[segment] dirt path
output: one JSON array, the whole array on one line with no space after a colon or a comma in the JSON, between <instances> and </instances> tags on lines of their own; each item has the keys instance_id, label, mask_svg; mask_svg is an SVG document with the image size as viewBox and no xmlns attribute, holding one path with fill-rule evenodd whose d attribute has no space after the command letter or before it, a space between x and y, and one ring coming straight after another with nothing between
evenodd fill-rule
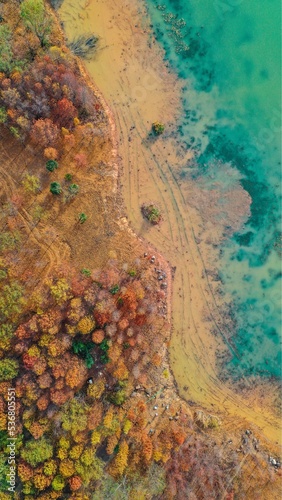
<instances>
[{"instance_id":1,"label":"dirt path","mask_svg":"<svg viewBox=\"0 0 282 500\"><path fill-rule=\"evenodd\" d=\"M148 28L140 24L140 12L143 2L120 0L79 0L76 5L70 0L65 0L60 13L67 35L72 38L78 34L94 32L100 36L100 49L94 59L86 63L87 69L113 111L117 125L122 174L121 181L127 217L135 232L144 238L161 252L170 264L176 268L173 286L172 309L172 337L170 347L170 362L181 395L211 411L251 424L274 442L280 440L279 421L264 400L245 399L220 381L216 368L216 350L222 351L228 344L225 334L225 320L220 312L218 300L215 294L215 286L208 277L207 268L211 267L214 256L212 248L198 242L199 235L208 231L194 209L188 206L185 196L175 178L175 168L188 159L181 155L174 140L170 138L153 142L147 139L153 121L158 120L168 124L168 132L173 131L173 124L179 110L179 86L163 63L159 50L152 39L148 42ZM158 228L151 228L143 220L140 211L141 203L147 200L154 200L161 206L164 216L164 223Z\"/></svg>"}]
</instances>

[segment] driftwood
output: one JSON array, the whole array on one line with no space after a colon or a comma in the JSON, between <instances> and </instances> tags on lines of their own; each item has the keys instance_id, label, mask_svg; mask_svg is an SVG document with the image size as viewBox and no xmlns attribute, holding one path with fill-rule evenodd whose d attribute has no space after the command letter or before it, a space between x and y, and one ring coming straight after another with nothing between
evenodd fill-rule
<instances>
[{"instance_id":1,"label":"driftwood","mask_svg":"<svg viewBox=\"0 0 282 500\"><path fill-rule=\"evenodd\" d=\"M98 37L93 34L89 34L91 35L82 35L67 44L70 50L76 55L80 57L86 58L91 56L95 51L97 47Z\"/></svg>"}]
</instances>

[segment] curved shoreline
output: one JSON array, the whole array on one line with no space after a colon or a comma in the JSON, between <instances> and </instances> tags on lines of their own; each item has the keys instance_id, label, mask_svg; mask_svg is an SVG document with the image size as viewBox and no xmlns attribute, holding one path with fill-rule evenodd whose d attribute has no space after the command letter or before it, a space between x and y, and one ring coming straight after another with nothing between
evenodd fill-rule
<instances>
[{"instance_id":1,"label":"curved shoreline","mask_svg":"<svg viewBox=\"0 0 282 500\"><path fill-rule=\"evenodd\" d=\"M125 206L124 201L121 195L121 189L120 185L122 177L120 165L120 159L118 155L118 136L113 112L102 94L90 77L81 59L76 58L79 68L81 74L87 83L88 87L92 89L93 93L98 97L108 118L111 141L113 145L112 152L112 158L111 167L113 167L115 173L113 177L115 181L115 185L113 191L119 197L119 201L122 205L122 209L125 213ZM143 238L135 233L126 216L122 216L117 222L121 227L125 227L130 233L144 245L150 254L156 256L156 263L158 262L166 272L167 278L167 287L166 291L167 301L167 319L170 324L171 322L171 313L172 291L172 265L166 261L162 254L147 241Z\"/></svg>"},{"instance_id":2,"label":"curved shoreline","mask_svg":"<svg viewBox=\"0 0 282 500\"><path fill-rule=\"evenodd\" d=\"M132 80L126 75L132 68L120 66L124 61L117 55L119 70L123 75L117 83L103 80L104 72L112 73L112 68L106 68L107 60L99 61L104 58L99 53L98 60L86 64L89 73L101 72L94 79L100 89L103 81L103 96L107 95L107 102L110 96L116 111L117 126L115 130L119 135L119 152L122 152L124 169L123 180L127 187L123 192L125 204L130 212L130 222L136 232L156 247L163 248L164 259L170 261L169 238L174 242L178 269L174 289L173 317L174 329L170 351L170 362L181 396L186 399L195 399L196 404L218 412L222 415L251 420L254 425L264 429L264 433L272 440L277 440L277 422L271 413L265 416L261 415L260 407L254 409L232 390L218 381L215 369L215 351L222 343L210 333L211 325L210 320L203 322L201 307L207 308L206 315L210 314L209 310L212 306L208 283L202 283L201 273L206 273L204 264L199 258L197 245L193 240L193 227L190 220L191 214L185 212L185 205L174 186L175 180L167 160L160 165L157 159L163 161L162 145L172 154L172 144L154 144L148 153L142 143L146 127L146 119L150 114L150 110L146 110L143 119L138 109L134 109L134 116L128 107L132 93L125 99L126 89L132 90ZM162 204L164 199L161 190L157 191L157 182L162 184L163 189L170 187L171 197L168 209L172 211L174 206L179 206L178 211L181 215L180 226L178 221L176 227L170 222L169 211L164 230L160 229L154 233L145 229L140 214L140 198L145 191L149 196L151 192L159 196ZM121 37L137 34L139 44L141 37L143 45L147 43L148 33L135 24L136 17L130 19L131 11L122 22L123 32L117 42L119 52L125 57L125 50L132 51L129 40ZM157 80L161 87L157 89L160 94L164 91L164 80L169 73L163 68L163 75ZM115 6L106 6L107 2L103 2L103 8L109 9L111 19L116 22ZM133 158L142 163L147 179L145 173L131 167ZM166 88L165 93L175 102L175 95ZM185 394L185 379L189 380L189 395ZM166 113L161 100L157 112ZM183 236L189 249L188 264L186 246L182 247ZM172 363L174 357L180 361L178 374L176 362ZM166 79L167 87L173 87L173 79L170 77L170 84ZM124 137L130 132L131 141L127 142ZM138 58L139 47L135 47L135 54ZM135 96L140 86L137 79ZM117 30L116 26L110 25L111 34L113 29ZM119 77L115 63L114 74ZM184 376L179 375L184 365ZM205 296L209 297L209 303L205 303ZM96 29L100 21L96 17ZM189 372L185 365L189 360ZM150 172L156 164L155 172ZM179 289L184 291L177 296ZM140 109L145 110L141 102ZM182 280L185 275L188 282ZM177 161L175 154L172 160ZM111 52L113 60L115 52ZM155 97L155 89L151 89ZM186 336L190 328L189 338ZM148 98L151 91L147 90ZM219 315L218 320L220 325L221 319ZM103 25L100 31L105 31ZM135 120L139 116L139 123ZM114 105L116 99L120 100ZM134 126L132 131L132 121Z\"/></svg>"}]
</instances>

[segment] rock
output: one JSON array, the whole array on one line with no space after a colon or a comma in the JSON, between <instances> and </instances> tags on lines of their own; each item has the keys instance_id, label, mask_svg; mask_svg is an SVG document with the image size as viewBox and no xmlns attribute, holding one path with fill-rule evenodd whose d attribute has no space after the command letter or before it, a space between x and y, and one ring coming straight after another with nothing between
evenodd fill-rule
<instances>
[{"instance_id":1,"label":"rock","mask_svg":"<svg viewBox=\"0 0 282 500\"><path fill-rule=\"evenodd\" d=\"M153 407L154 410L157 410L158 408L157 404L156 406Z\"/></svg>"}]
</instances>

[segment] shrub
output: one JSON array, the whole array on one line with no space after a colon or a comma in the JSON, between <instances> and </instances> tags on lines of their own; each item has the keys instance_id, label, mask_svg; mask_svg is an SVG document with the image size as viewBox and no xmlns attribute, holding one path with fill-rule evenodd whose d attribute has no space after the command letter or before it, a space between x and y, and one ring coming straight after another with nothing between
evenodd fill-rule
<instances>
[{"instance_id":1,"label":"shrub","mask_svg":"<svg viewBox=\"0 0 282 500\"><path fill-rule=\"evenodd\" d=\"M81 274L85 276L86 277L91 277L91 271L88 269L85 268L81 269Z\"/></svg>"},{"instance_id":2,"label":"shrub","mask_svg":"<svg viewBox=\"0 0 282 500\"><path fill-rule=\"evenodd\" d=\"M28 192L35 193L39 191L40 187L40 182L38 177L33 175L26 174L22 182L22 185L25 191Z\"/></svg>"},{"instance_id":3,"label":"shrub","mask_svg":"<svg viewBox=\"0 0 282 500\"><path fill-rule=\"evenodd\" d=\"M82 224L86 221L88 217L87 216L85 213L80 213L79 216L79 222Z\"/></svg>"},{"instance_id":4,"label":"shrub","mask_svg":"<svg viewBox=\"0 0 282 500\"><path fill-rule=\"evenodd\" d=\"M46 169L51 172L52 172L58 168L58 162L55 160L51 159L46 162Z\"/></svg>"},{"instance_id":5,"label":"shrub","mask_svg":"<svg viewBox=\"0 0 282 500\"><path fill-rule=\"evenodd\" d=\"M72 174L68 173L65 175L65 181L70 182L71 182L73 177Z\"/></svg>"},{"instance_id":6,"label":"shrub","mask_svg":"<svg viewBox=\"0 0 282 500\"><path fill-rule=\"evenodd\" d=\"M151 203L150 205L143 204L141 210L143 215L151 224L155 225L161 222L162 217L161 214L160 209L155 205Z\"/></svg>"},{"instance_id":7,"label":"shrub","mask_svg":"<svg viewBox=\"0 0 282 500\"><path fill-rule=\"evenodd\" d=\"M62 189L60 183L56 182L52 182L50 185L50 192L55 195L60 195L62 191Z\"/></svg>"},{"instance_id":8,"label":"shrub","mask_svg":"<svg viewBox=\"0 0 282 500\"><path fill-rule=\"evenodd\" d=\"M114 294L118 293L119 289L119 285L117 284L115 285L109 290L112 295L116 295Z\"/></svg>"},{"instance_id":9,"label":"shrub","mask_svg":"<svg viewBox=\"0 0 282 500\"><path fill-rule=\"evenodd\" d=\"M73 185L72 183L69 187L69 192L73 195L74 195L78 194L79 190L79 186L78 185L73 183Z\"/></svg>"},{"instance_id":10,"label":"shrub","mask_svg":"<svg viewBox=\"0 0 282 500\"><path fill-rule=\"evenodd\" d=\"M165 128L163 124L159 122L154 122L152 125L152 129L155 135L160 135L164 132Z\"/></svg>"}]
</instances>

